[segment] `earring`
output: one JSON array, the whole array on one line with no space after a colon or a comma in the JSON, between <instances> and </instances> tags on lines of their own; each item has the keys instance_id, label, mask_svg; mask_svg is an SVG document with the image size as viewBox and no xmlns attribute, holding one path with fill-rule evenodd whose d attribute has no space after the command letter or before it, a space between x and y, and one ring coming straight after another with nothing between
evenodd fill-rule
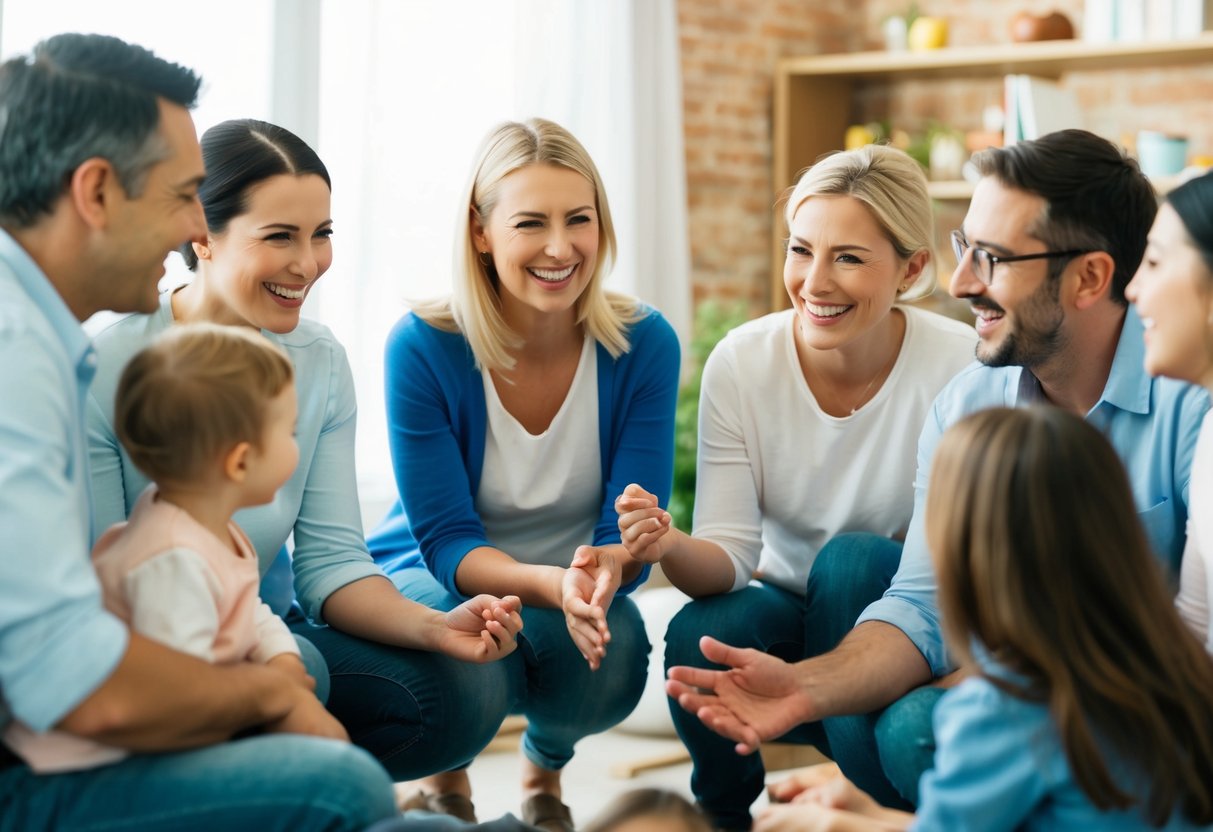
<instances>
[{"instance_id":1,"label":"earring","mask_svg":"<svg viewBox=\"0 0 1213 832\"><path fill-rule=\"evenodd\" d=\"M483 265L487 267L492 264L492 256L490 252L486 250L479 252L479 257L480 261Z\"/></svg>"},{"instance_id":2,"label":"earring","mask_svg":"<svg viewBox=\"0 0 1213 832\"><path fill-rule=\"evenodd\" d=\"M899 287L898 292L902 293L906 292L909 287L909 284L903 284Z\"/></svg>"}]
</instances>

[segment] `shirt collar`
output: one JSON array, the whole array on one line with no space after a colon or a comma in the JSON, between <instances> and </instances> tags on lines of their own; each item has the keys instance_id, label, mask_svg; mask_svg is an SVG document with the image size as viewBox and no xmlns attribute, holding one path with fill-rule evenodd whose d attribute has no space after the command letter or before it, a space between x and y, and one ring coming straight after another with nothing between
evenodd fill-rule
<instances>
[{"instance_id":1,"label":"shirt collar","mask_svg":"<svg viewBox=\"0 0 1213 832\"><path fill-rule=\"evenodd\" d=\"M1131 305L1127 309L1110 372L1100 400L1125 411L1142 414L1149 414L1153 380L1144 368L1144 328L1135 307Z\"/></svg>"},{"instance_id":2,"label":"shirt collar","mask_svg":"<svg viewBox=\"0 0 1213 832\"><path fill-rule=\"evenodd\" d=\"M90 378L96 366L96 359L89 339L78 321L56 289L37 264L15 239L4 230L0 228L0 263L7 265L17 282L43 315L63 345L70 361Z\"/></svg>"}]
</instances>

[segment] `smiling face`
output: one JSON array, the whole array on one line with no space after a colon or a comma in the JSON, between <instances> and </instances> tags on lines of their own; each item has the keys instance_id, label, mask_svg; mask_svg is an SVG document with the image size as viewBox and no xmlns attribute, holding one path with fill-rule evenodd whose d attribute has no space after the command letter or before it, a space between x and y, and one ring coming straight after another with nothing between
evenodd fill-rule
<instances>
[{"instance_id":1,"label":"smiling face","mask_svg":"<svg viewBox=\"0 0 1213 832\"><path fill-rule=\"evenodd\" d=\"M1213 309L1213 276L1189 236L1179 216L1170 205L1163 203L1149 235L1146 251L1141 265L1126 290L1126 297L1136 305L1145 326L1145 369L1153 375L1163 375L1209 386L1213 381L1213 338L1211 334L1211 313Z\"/></svg>"},{"instance_id":2,"label":"smiling face","mask_svg":"<svg viewBox=\"0 0 1213 832\"><path fill-rule=\"evenodd\" d=\"M165 273L164 262L169 253L188 241L205 235L205 222L197 194L204 170L201 153L192 119L186 108L161 102L159 132L167 151L166 157L149 169L138 197L131 198L119 187L114 188L113 213L108 229L109 243L91 257L97 276L90 288L95 310L153 312L158 306L158 282Z\"/></svg>"},{"instance_id":3,"label":"smiling face","mask_svg":"<svg viewBox=\"0 0 1213 832\"><path fill-rule=\"evenodd\" d=\"M1064 345L1064 312L1058 300L1058 281L1049 279L1049 260L1042 259L996 264L992 285L986 286L974 275L971 266L973 254L968 252L952 276L950 291L954 297L968 300L977 318L975 326L980 338L975 357L988 366L1009 366L1038 367L1057 354ZM986 177L977 185L961 231L970 245L982 247L994 255L1010 256L1047 251L1045 244L1027 234L1046 206L1040 196L1007 187L992 177Z\"/></svg>"},{"instance_id":4,"label":"smiling face","mask_svg":"<svg viewBox=\"0 0 1213 832\"><path fill-rule=\"evenodd\" d=\"M913 282L927 261L926 252L920 252L906 261L898 256L891 241L864 204L852 196L814 196L805 200L797 209L790 224L789 242L784 269L784 284L801 325L796 328L797 336L813 349L833 349L860 342L887 320L900 285Z\"/></svg>"},{"instance_id":5,"label":"smiling face","mask_svg":"<svg viewBox=\"0 0 1213 832\"><path fill-rule=\"evenodd\" d=\"M473 220L473 234L478 251L490 253L497 277L503 315L507 323L518 324L537 315L571 314L578 299L589 283L596 265L599 245L599 224L593 183L574 170L556 165L539 163L525 166L504 177L498 186L497 200L485 226Z\"/></svg>"},{"instance_id":6,"label":"smiling face","mask_svg":"<svg viewBox=\"0 0 1213 832\"><path fill-rule=\"evenodd\" d=\"M194 247L199 256L199 270L211 298L209 318L218 323L245 325L278 333L290 333L299 323L301 306L315 282L326 272L332 263L330 190L318 174L292 175L275 175L248 190L246 212L232 218L224 232L211 237L207 247Z\"/></svg>"}]
</instances>

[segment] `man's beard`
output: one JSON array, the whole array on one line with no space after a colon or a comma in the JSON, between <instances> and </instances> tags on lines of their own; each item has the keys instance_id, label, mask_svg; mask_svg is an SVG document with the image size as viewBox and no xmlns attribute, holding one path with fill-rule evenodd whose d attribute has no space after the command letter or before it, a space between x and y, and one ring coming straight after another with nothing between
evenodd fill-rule
<instances>
[{"instance_id":1,"label":"man's beard","mask_svg":"<svg viewBox=\"0 0 1213 832\"><path fill-rule=\"evenodd\" d=\"M1020 366L1031 370L1040 366L1056 355L1063 347L1066 339L1062 330L1064 314L1058 302L1059 286L1056 280L1048 280L1020 304L1015 314L1014 326L991 351L984 351L985 344L979 340L976 350L976 357L983 365L991 367ZM1002 312L1006 321L1006 312L998 304L984 297L970 298L971 306Z\"/></svg>"}]
</instances>

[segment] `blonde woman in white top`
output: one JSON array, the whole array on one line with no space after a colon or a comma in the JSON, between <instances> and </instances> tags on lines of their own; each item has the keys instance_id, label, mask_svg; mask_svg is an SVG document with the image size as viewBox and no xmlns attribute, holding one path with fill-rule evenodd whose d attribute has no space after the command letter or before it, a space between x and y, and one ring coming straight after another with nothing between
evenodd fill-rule
<instances>
[{"instance_id":1,"label":"blonde woman in white top","mask_svg":"<svg viewBox=\"0 0 1213 832\"><path fill-rule=\"evenodd\" d=\"M972 358L977 335L969 326L905 305L933 289L931 206L922 169L903 152L880 145L825 157L801 177L785 206L789 235L783 279L793 306L738 327L717 346L705 366L701 391L697 489L693 536L675 528L651 493L631 484L616 501L623 544L637 561L657 562L675 585L696 599L677 615L667 633L666 665L706 666L697 644L705 633L732 645L759 648L793 661L828 651L853 625L858 614L887 587L899 563L899 543L912 513L917 437L935 393ZM743 756L691 714L670 703L675 723L695 762L691 789L719 828L749 828L749 807L762 789L764 774L759 755ZM891 788L884 789L869 718L855 716L807 726L803 739L826 750L869 792L895 801Z\"/></svg>"}]
</instances>

